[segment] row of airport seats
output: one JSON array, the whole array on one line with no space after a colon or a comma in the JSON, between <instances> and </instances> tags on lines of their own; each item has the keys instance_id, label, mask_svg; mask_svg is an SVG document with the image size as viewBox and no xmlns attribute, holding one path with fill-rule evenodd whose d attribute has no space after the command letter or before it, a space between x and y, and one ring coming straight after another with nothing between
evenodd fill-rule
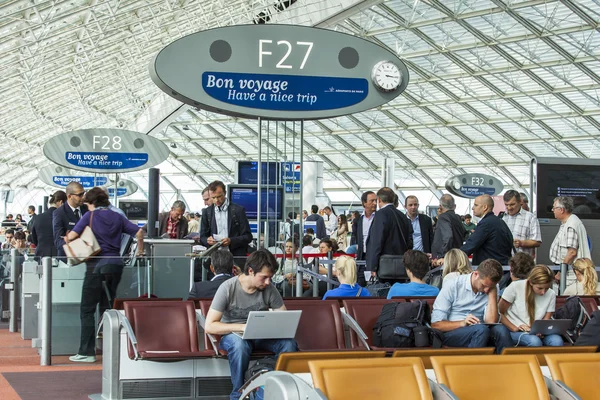
<instances>
[{"instance_id":1,"label":"row of airport seats","mask_svg":"<svg viewBox=\"0 0 600 400\"><path fill-rule=\"evenodd\" d=\"M477 354L473 351L468 355L434 355L427 358L432 370L425 365L422 357L414 357L410 352L398 351L390 358L385 358L385 352L354 352L343 358L337 353L309 353L281 354L276 371L264 374L245 389L243 396L259 386L264 386L264 399L290 400L393 399L457 399L466 400L486 398L486 400L515 399L571 399L597 399L597 385L600 381L600 353L580 354L575 353L547 354L544 358L546 366L541 366L536 355L489 355ZM432 350L431 353L445 353L440 350ZM286 372L284 366L291 367Z\"/></svg>"},{"instance_id":2,"label":"row of airport seats","mask_svg":"<svg viewBox=\"0 0 600 400\"><path fill-rule=\"evenodd\" d=\"M104 317L103 399L109 399L157 397L156 390L164 392L171 398L224 398L231 389L226 353L218 349L218 337L204 334L204 346L199 338L201 333L199 327L210 306L211 299L200 299L185 301L178 299L127 299L115 301L115 309L108 311ZM329 351L346 356L350 350L371 350L368 354L391 354L395 349L377 349L373 347L370 338L372 327L384 304L393 301L411 301L415 299L346 298L337 300L312 300L291 298L284 300L288 309L303 311L296 337L301 352L318 351L324 353ZM176 386L179 391L175 394L160 388L168 381L170 387ZM597 348L565 347L574 351L595 351ZM469 349L441 349L446 355ZM536 350L534 348L514 348L506 351ZM256 352L253 356L258 358L269 354L264 352ZM492 349L473 349L491 354ZM424 368L431 368L430 364L423 358ZM407 349L407 351L423 351L428 349ZM542 348L548 351L557 351L549 348Z\"/></svg>"}]
</instances>

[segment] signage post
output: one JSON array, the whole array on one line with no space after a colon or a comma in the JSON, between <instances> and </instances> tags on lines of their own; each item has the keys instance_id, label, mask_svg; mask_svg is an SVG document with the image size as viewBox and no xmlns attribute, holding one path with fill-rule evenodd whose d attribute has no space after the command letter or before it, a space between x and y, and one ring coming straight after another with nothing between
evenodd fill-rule
<instances>
[{"instance_id":1,"label":"signage post","mask_svg":"<svg viewBox=\"0 0 600 400\"><path fill-rule=\"evenodd\" d=\"M393 100L405 90L410 80L407 66L392 51L361 38L330 30L291 25L241 25L212 29L185 36L166 46L150 61L150 77L161 90L180 101L202 109L231 116L258 119L258 173L257 190L261 194L263 149L265 145L267 159L272 149L268 121L300 121L299 151L294 147L291 158L284 152L288 145L287 136L290 131L295 146L297 132L283 124L283 151L275 147L276 159L283 162L283 183L286 193L300 193L300 203L298 209L302 213L302 174L304 121L329 118L356 113L380 106ZM258 195L258 238L262 227L260 220L262 198ZM262 122L267 122L267 130L263 132ZM293 159L299 153L300 159Z\"/></svg>"}]
</instances>

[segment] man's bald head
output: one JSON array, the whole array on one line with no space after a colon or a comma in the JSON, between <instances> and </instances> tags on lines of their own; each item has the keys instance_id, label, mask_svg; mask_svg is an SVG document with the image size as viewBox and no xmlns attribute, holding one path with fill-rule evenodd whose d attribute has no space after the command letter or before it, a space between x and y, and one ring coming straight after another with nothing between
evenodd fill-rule
<instances>
[{"instance_id":1,"label":"man's bald head","mask_svg":"<svg viewBox=\"0 0 600 400\"><path fill-rule=\"evenodd\" d=\"M485 205L488 207L488 211L492 211L494 207L494 202L491 196L490 196L486 194L479 196L481 198L480 201Z\"/></svg>"},{"instance_id":2,"label":"man's bald head","mask_svg":"<svg viewBox=\"0 0 600 400\"><path fill-rule=\"evenodd\" d=\"M66 193L67 195L72 194L78 194L84 191L84 190L81 184L77 182L71 181L66 187Z\"/></svg>"},{"instance_id":3,"label":"man's bald head","mask_svg":"<svg viewBox=\"0 0 600 400\"><path fill-rule=\"evenodd\" d=\"M493 211L494 206L494 202L490 195L482 195L475 198L474 203L472 208L473 214L477 217L483 217L489 212Z\"/></svg>"}]
</instances>

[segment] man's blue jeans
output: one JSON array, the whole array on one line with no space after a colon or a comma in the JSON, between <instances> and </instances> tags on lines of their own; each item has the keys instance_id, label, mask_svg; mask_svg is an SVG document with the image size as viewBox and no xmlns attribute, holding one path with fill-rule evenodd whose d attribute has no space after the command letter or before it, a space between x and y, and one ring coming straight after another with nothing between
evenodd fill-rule
<instances>
[{"instance_id":1,"label":"man's blue jeans","mask_svg":"<svg viewBox=\"0 0 600 400\"><path fill-rule=\"evenodd\" d=\"M474 348L487 347L491 337L495 345L497 354L501 353L504 347L511 347L513 343L509 330L503 325L494 325L490 327L484 324L476 324L449 331L444 333L444 345L454 347L463 347Z\"/></svg>"},{"instance_id":2,"label":"man's blue jeans","mask_svg":"<svg viewBox=\"0 0 600 400\"><path fill-rule=\"evenodd\" d=\"M534 347L549 346L558 347L564 345L564 339L559 335L554 334L552 335L546 335L541 338L536 335L532 335L525 332L511 332L510 334L513 341L513 346L521 346Z\"/></svg>"},{"instance_id":3,"label":"man's blue jeans","mask_svg":"<svg viewBox=\"0 0 600 400\"><path fill-rule=\"evenodd\" d=\"M241 394L239 390L244 383L244 376L248 367L251 353L255 350L265 350L270 351L278 355L285 352L295 352L299 350L294 339L273 339L251 340L244 340L234 334L229 334L222 337L219 344L220 349L227 351L233 388L229 399L236 400L240 398Z\"/></svg>"}]
</instances>

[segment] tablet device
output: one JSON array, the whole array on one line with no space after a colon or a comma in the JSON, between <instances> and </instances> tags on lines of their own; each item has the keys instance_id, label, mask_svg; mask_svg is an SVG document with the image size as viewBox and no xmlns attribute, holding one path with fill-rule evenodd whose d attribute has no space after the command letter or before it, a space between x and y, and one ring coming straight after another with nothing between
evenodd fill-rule
<instances>
[{"instance_id":1,"label":"tablet device","mask_svg":"<svg viewBox=\"0 0 600 400\"><path fill-rule=\"evenodd\" d=\"M232 332L243 339L287 339L294 338L296 333L302 311L300 310L289 310L285 311L251 311L248 316L245 330L242 335L240 332Z\"/></svg>"},{"instance_id":2,"label":"tablet device","mask_svg":"<svg viewBox=\"0 0 600 400\"><path fill-rule=\"evenodd\" d=\"M572 323L570 319L552 319L550 320L538 320L534 321L529 334L537 334L548 335L552 334L565 335L570 328Z\"/></svg>"}]
</instances>

